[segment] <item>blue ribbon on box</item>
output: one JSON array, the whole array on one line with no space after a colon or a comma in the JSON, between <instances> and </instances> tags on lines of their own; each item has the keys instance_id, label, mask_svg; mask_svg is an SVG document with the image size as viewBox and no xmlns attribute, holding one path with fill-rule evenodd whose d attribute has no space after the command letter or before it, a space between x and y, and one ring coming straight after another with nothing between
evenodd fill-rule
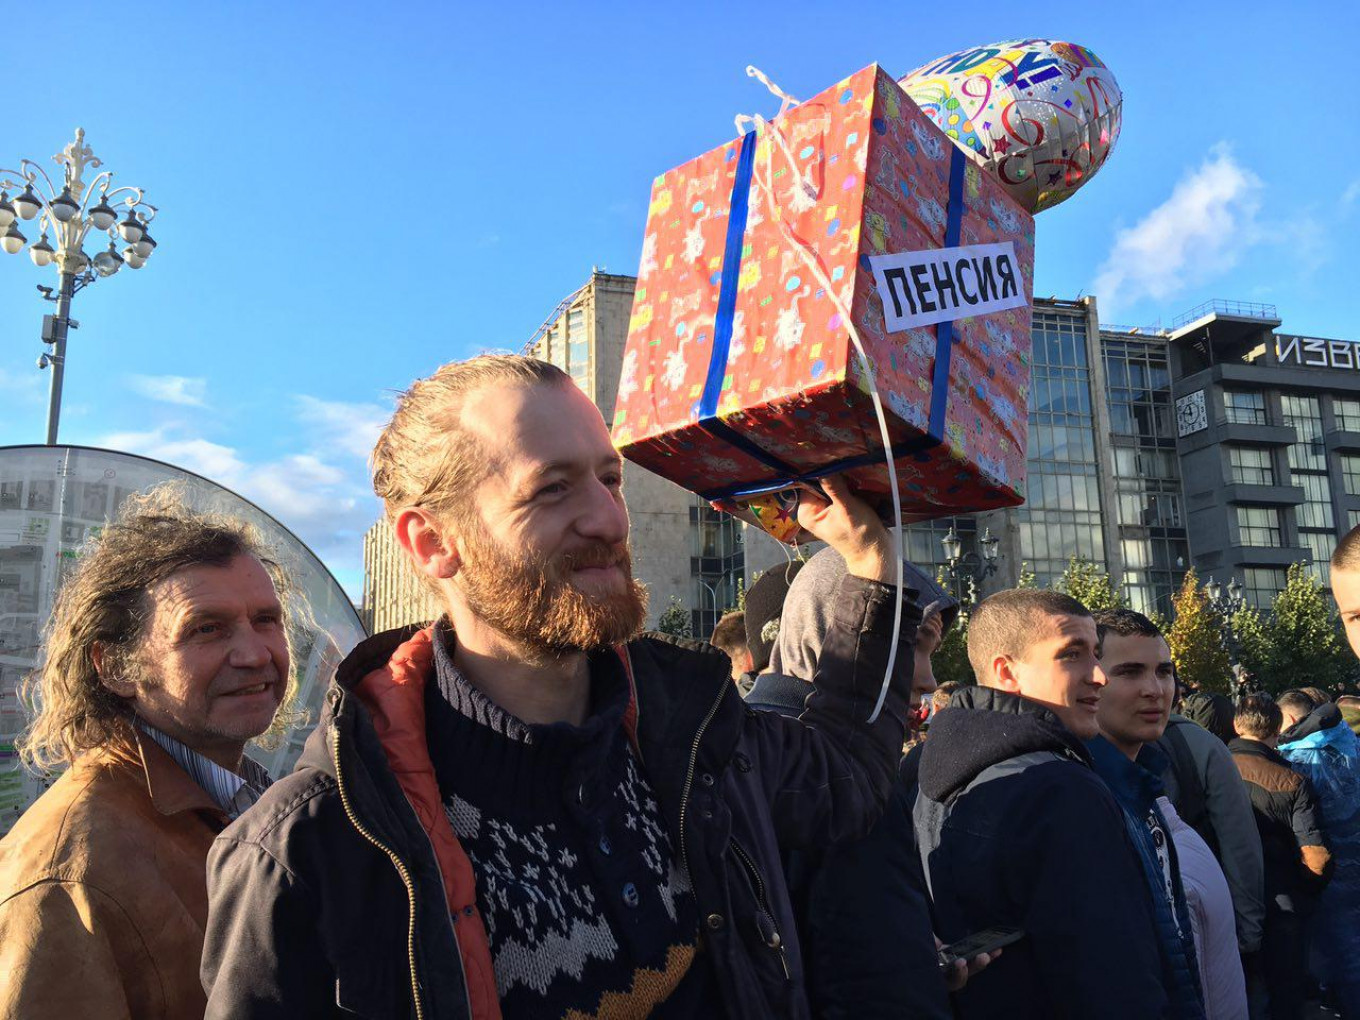
<instances>
[{"instance_id":1,"label":"blue ribbon on box","mask_svg":"<svg viewBox=\"0 0 1360 1020\"><path fill-rule=\"evenodd\" d=\"M716 413L726 371L735 315L744 235L748 217L757 135L753 130L742 137L733 184L710 363L700 401L698 426L710 435L743 452L778 472L778 478L761 482L738 482L701 493L708 500L737 499L788 489L799 481L809 481L884 460L881 450L845 458L809 472L798 470L722 421ZM948 395L948 381L954 336L953 321L938 323L930 412L926 435L892 447L894 460L929 449L943 441ZM960 148L951 145L945 247L958 247L961 231L966 156Z\"/></svg>"}]
</instances>

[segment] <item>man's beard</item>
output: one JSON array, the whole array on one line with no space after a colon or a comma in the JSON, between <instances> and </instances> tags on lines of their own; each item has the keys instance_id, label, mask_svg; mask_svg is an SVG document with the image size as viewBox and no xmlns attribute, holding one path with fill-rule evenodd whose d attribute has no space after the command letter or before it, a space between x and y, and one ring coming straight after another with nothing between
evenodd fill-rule
<instances>
[{"instance_id":1,"label":"man's beard","mask_svg":"<svg viewBox=\"0 0 1360 1020\"><path fill-rule=\"evenodd\" d=\"M469 610L479 619L532 652L555 657L627 642L643 628L648 600L646 589L633 578L630 553L626 545L614 546L598 542L549 560L514 555L488 533L479 519L464 530L464 560L457 575ZM572 583L571 574L577 568L617 566L624 581L622 589L598 594L587 594Z\"/></svg>"}]
</instances>

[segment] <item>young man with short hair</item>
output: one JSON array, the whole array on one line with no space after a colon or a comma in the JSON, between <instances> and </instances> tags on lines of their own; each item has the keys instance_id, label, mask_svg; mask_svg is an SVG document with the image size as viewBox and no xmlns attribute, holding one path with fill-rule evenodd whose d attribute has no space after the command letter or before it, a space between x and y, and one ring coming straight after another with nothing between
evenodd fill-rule
<instances>
[{"instance_id":1,"label":"young man with short hair","mask_svg":"<svg viewBox=\"0 0 1360 1020\"><path fill-rule=\"evenodd\" d=\"M1096 770L1120 802L1129 836L1139 851L1155 917L1166 985L1174 1003L1170 1015L1179 1018L1204 1017L1210 997L1216 1004L1227 997L1242 1008L1238 1012L1224 1007L1214 1011L1214 1017L1238 1015L1245 1010L1245 989L1234 936L1225 961L1230 972L1208 974L1213 988L1201 988L1200 969L1180 863L1170 824L1158 803L1164 792L1160 776L1166 766L1165 757L1154 745L1166 728L1176 687L1171 651L1158 629L1144 615L1125 608L1095 613L1100 646L1098 671L1106 680L1097 715L1100 734L1087 742ZM1225 920L1229 932L1233 926L1230 909Z\"/></svg>"},{"instance_id":2,"label":"young man with short hair","mask_svg":"<svg viewBox=\"0 0 1360 1020\"><path fill-rule=\"evenodd\" d=\"M956 1014L965 1019L1047 1020L1055 1016L1140 1020L1164 1016L1168 1003L1146 883L1118 803L1093 769L1085 741L1095 736L1104 679L1096 673L1097 631L1089 610L1067 595L1035 589L1017 589L992 595L970 616L968 654L981 686L958 692L922 745L915 823L939 937L949 942L996 926L1020 930L1024 936L954 997Z\"/></svg>"},{"instance_id":3,"label":"young man with short hair","mask_svg":"<svg viewBox=\"0 0 1360 1020\"><path fill-rule=\"evenodd\" d=\"M801 959L779 849L852 839L871 828L889 792L905 728L908 676L894 676L881 716L867 720L885 677L895 609L893 540L874 512L835 477L799 501L799 524L840 551L847 565L806 709L798 721L746 710L732 683L728 658L705 644L636 635L645 615L645 592L632 576L620 459L597 408L560 368L508 354L446 365L403 395L374 452L375 486L412 567L438 591L446 611L436 625L374 636L343 663L298 769L217 842L209 864L211 911L203 965L209 1017L241 1020L352 1015L459 1020L556 1016L809 1016ZM905 601L900 635L909 647L920 615Z\"/></svg>"},{"instance_id":4,"label":"young man with short hair","mask_svg":"<svg viewBox=\"0 0 1360 1020\"><path fill-rule=\"evenodd\" d=\"M1250 994L1258 1011L1274 1020L1299 1020L1304 1012L1307 963L1305 924L1331 872L1331 856L1321 826L1315 794L1308 780L1293 770L1276 749L1283 717L1279 706L1265 693L1250 694L1238 708L1234 719L1238 737L1228 745L1250 796L1264 852L1267 908L1262 952L1250 978Z\"/></svg>"},{"instance_id":5,"label":"young man with short hair","mask_svg":"<svg viewBox=\"0 0 1360 1020\"><path fill-rule=\"evenodd\" d=\"M743 611L737 610L725 614L717 623L710 638L710 644L726 653L731 663L731 674L734 682L740 681L741 677L750 672L752 667L752 658L747 643L745 629L745 615Z\"/></svg>"},{"instance_id":6,"label":"young man with short hair","mask_svg":"<svg viewBox=\"0 0 1360 1020\"><path fill-rule=\"evenodd\" d=\"M270 777L244 753L245 744L269 730L291 681L287 625L289 587L257 532L238 520L191 511L180 492L168 487L130 498L93 548L87 549L58 593L46 640L44 662L30 680L40 708L18 745L22 758L35 771L66 770L0 841L0 1018L59 1017L183 1020L203 1017L205 1002L197 964L207 922L206 859L215 836L264 792Z\"/></svg>"}]
</instances>

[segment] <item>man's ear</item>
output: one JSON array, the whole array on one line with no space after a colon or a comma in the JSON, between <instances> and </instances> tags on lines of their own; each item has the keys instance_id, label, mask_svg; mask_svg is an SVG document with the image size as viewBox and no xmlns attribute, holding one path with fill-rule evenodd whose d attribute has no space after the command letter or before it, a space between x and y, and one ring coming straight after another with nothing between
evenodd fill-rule
<instances>
[{"instance_id":1,"label":"man's ear","mask_svg":"<svg viewBox=\"0 0 1360 1020\"><path fill-rule=\"evenodd\" d=\"M398 514L393 524L396 539L409 556L417 571L427 577L438 580L452 578L461 566L461 556L458 550L455 536L444 531L436 520L426 509L409 506Z\"/></svg>"},{"instance_id":2,"label":"man's ear","mask_svg":"<svg viewBox=\"0 0 1360 1020\"><path fill-rule=\"evenodd\" d=\"M1020 693L1020 685L1015 665L1010 656L1006 655L997 655L994 659L992 665L992 673L996 680L996 687L1001 690L1016 694Z\"/></svg>"},{"instance_id":3,"label":"man's ear","mask_svg":"<svg viewBox=\"0 0 1360 1020\"><path fill-rule=\"evenodd\" d=\"M135 684L124 677L111 675L117 670L112 669L112 658L103 642L94 642L91 648L91 660L102 684L118 696L124 698L131 698L136 692Z\"/></svg>"}]
</instances>

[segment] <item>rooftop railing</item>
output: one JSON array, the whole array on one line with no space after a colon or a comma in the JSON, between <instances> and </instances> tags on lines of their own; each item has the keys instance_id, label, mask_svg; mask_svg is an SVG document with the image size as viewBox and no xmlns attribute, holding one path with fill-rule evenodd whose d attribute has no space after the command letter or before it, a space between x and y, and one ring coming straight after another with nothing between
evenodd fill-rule
<instances>
[{"instance_id":1,"label":"rooftop railing","mask_svg":"<svg viewBox=\"0 0 1360 1020\"><path fill-rule=\"evenodd\" d=\"M1279 319L1276 306L1272 304L1214 299L1189 310L1173 320L1172 329L1176 329L1194 322L1211 314L1275 321Z\"/></svg>"}]
</instances>

